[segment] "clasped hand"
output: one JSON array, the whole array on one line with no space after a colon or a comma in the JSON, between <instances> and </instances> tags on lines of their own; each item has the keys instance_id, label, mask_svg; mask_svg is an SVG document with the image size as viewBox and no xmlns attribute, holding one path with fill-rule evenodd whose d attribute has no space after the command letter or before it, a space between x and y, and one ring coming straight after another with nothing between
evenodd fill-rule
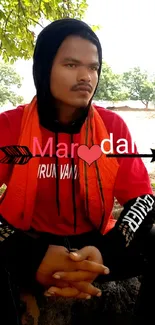
<instances>
[{"instance_id":1,"label":"clasped hand","mask_svg":"<svg viewBox=\"0 0 155 325\"><path fill-rule=\"evenodd\" d=\"M93 286L92 282L96 279L98 275L104 275L109 274L109 270L103 263L102 255L96 247L92 246L87 246L81 249L74 252L69 253L65 247L61 246L49 246L46 254L41 264L40 265L36 275L36 280L46 288L45 295L49 296L54 295L66 297L75 297L81 299L88 299L92 296L101 296L101 290Z\"/></svg>"}]
</instances>

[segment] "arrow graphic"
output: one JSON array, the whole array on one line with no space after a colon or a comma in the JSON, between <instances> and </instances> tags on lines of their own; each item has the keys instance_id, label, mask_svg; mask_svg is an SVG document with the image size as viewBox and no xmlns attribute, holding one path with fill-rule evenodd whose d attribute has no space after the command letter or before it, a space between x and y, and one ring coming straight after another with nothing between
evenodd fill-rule
<instances>
[{"instance_id":1,"label":"arrow graphic","mask_svg":"<svg viewBox=\"0 0 155 325\"><path fill-rule=\"evenodd\" d=\"M40 155L33 156L28 147L27 146L11 145L13 146L9 146L1 147L0 149L5 155L4 157L0 159L0 163L7 164L14 164L23 165L29 162L31 158L40 157L42 156ZM43 156L49 157L49 154L45 155Z\"/></svg>"},{"instance_id":2,"label":"arrow graphic","mask_svg":"<svg viewBox=\"0 0 155 325\"><path fill-rule=\"evenodd\" d=\"M30 159L37 157L43 157L39 154L38 154L34 156L32 154L27 146L11 145L13 146L5 146L0 148L0 149L5 155L4 157L0 159L0 163L7 164L11 164L24 165L30 161ZM152 158L150 162L154 162L155 160L155 149L149 149L153 152L150 154L108 154L105 156L113 158L116 157L125 157L123 158L135 157ZM51 157L49 154L45 154L44 157ZM51 156L53 157L57 157L56 156L55 154ZM70 157L70 155L67 156Z\"/></svg>"},{"instance_id":3,"label":"arrow graphic","mask_svg":"<svg viewBox=\"0 0 155 325\"><path fill-rule=\"evenodd\" d=\"M108 154L105 156L110 157L123 157L125 158L134 157L148 158L152 158L151 161L152 162L154 162L155 160L155 149L149 149L153 152L150 154Z\"/></svg>"},{"instance_id":4,"label":"arrow graphic","mask_svg":"<svg viewBox=\"0 0 155 325\"><path fill-rule=\"evenodd\" d=\"M0 159L0 163L7 164L11 164L24 165L30 161L30 159L38 157L43 157L39 154L35 155L36 156L32 155L32 154L27 146L11 145L12 146L8 146L0 147L0 151L2 151L5 155L4 157ZM51 157L52 156L48 154L45 154L44 157L49 157ZM52 157L54 157L56 157L56 154L53 154ZM71 155L68 155L68 157L71 157Z\"/></svg>"}]
</instances>

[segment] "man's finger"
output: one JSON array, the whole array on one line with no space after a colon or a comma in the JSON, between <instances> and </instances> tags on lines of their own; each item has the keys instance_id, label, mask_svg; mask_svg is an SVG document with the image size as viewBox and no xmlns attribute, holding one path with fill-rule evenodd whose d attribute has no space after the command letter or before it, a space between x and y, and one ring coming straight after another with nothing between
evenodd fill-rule
<instances>
[{"instance_id":1,"label":"man's finger","mask_svg":"<svg viewBox=\"0 0 155 325\"><path fill-rule=\"evenodd\" d=\"M101 264L91 261L83 260L85 261L79 262L76 263L76 268L77 270L81 270L95 273L100 274L109 274L110 272L109 268L108 268L102 264Z\"/></svg>"},{"instance_id":2,"label":"man's finger","mask_svg":"<svg viewBox=\"0 0 155 325\"><path fill-rule=\"evenodd\" d=\"M90 256L94 255L93 252L94 250L92 246L85 246L87 247L83 247L82 249L72 252L70 252L69 256L72 260L77 261L82 261L89 258Z\"/></svg>"},{"instance_id":3,"label":"man's finger","mask_svg":"<svg viewBox=\"0 0 155 325\"><path fill-rule=\"evenodd\" d=\"M57 280L58 279L54 279L52 280L51 281L51 285L58 287L58 288L62 288L69 287L69 283L66 281L61 280L63 279Z\"/></svg>"},{"instance_id":4,"label":"man's finger","mask_svg":"<svg viewBox=\"0 0 155 325\"><path fill-rule=\"evenodd\" d=\"M95 273L92 274L92 272L84 271L76 271L74 272L58 272L53 275L54 280L55 279L59 279L65 281L87 281L92 280L92 278L93 274L95 278Z\"/></svg>"},{"instance_id":5,"label":"man's finger","mask_svg":"<svg viewBox=\"0 0 155 325\"><path fill-rule=\"evenodd\" d=\"M91 295L89 295L85 293L81 293L75 297L77 298L75 299L91 299L92 298Z\"/></svg>"},{"instance_id":6,"label":"man's finger","mask_svg":"<svg viewBox=\"0 0 155 325\"><path fill-rule=\"evenodd\" d=\"M69 288L63 288L61 289L56 287L52 287L48 289L49 290L45 292L44 295L48 297L56 296L69 298L84 299L91 299L91 295L79 291L75 288L67 287Z\"/></svg>"},{"instance_id":7,"label":"man's finger","mask_svg":"<svg viewBox=\"0 0 155 325\"><path fill-rule=\"evenodd\" d=\"M46 291L45 296L51 296L49 295L54 296L54 295L58 296L71 298L72 297L76 297L80 292L79 293L78 289L69 287L65 288L62 288L52 287L50 288Z\"/></svg>"},{"instance_id":8,"label":"man's finger","mask_svg":"<svg viewBox=\"0 0 155 325\"><path fill-rule=\"evenodd\" d=\"M93 286L91 283L82 281L80 282L73 282L73 286L75 286L75 288L82 292L87 294L91 296L101 296L102 294L101 290Z\"/></svg>"}]
</instances>

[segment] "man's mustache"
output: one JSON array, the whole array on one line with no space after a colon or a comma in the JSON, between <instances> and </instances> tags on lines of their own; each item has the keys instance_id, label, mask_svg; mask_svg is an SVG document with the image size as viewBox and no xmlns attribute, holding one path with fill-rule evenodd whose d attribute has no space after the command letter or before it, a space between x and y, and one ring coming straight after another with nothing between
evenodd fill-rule
<instances>
[{"instance_id":1,"label":"man's mustache","mask_svg":"<svg viewBox=\"0 0 155 325\"><path fill-rule=\"evenodd\" d=\"M93 89L93 87L88 83L80 82L82 83L79 83L75 85L71 88L71 91L77 91L81 89L79 88L84 88L90 92L91 93Z\"/></svg>"}]
</instances>

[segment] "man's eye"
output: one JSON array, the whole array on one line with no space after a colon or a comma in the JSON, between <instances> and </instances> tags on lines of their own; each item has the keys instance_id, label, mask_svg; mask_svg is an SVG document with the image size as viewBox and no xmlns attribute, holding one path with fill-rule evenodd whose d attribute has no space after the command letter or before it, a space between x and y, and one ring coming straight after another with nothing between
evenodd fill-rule
<instances>
[{"instance_id":1,"label":"man's eye","mask_svg":"<svg viewBox=\"0 0 155 325\"><path fill-rule=\"evenodd\" d=\"M96 66L92 66L91 69L91 70L95 71L98 71L99 68Z\"/></svg>"},{"instance_id":2,"label":"man's eye","mask_svg":"<svg viewBox=\"0 0 155 325\"><path fill-rule=\"evenodd\" d=\"M77 66L74 64L67 64L66 66L71 68L75 68Z\"/></svg>"}]
</instances>

